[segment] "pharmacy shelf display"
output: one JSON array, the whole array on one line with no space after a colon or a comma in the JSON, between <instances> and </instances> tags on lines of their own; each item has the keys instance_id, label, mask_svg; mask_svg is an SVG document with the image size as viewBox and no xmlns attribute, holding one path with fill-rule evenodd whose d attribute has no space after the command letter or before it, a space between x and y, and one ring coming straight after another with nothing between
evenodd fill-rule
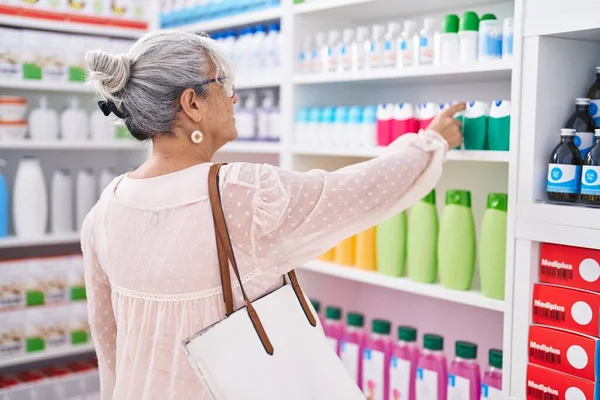
<instances>
[{"instance_id":1,"label":"pharmacy shelf display","mask_svg":"<svg viewBox=\"0 0 600 400\"><path fill-rule=\"evenodd\" d=\"M60 358L89 354L93 354L94 350L93 344L87 344L73 347L66 349L62 349L50 351L46 351L38 354L31 354L20 357L11 358L4 360L0 360L0 369L21 365L28 364Z\"/></svg>"}]
</instances>

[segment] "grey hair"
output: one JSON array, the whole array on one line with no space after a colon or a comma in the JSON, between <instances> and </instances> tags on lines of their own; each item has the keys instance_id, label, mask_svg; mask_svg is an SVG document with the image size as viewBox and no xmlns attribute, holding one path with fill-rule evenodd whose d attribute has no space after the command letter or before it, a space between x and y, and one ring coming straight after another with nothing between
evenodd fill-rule
<instances>
[{"instance_id":1,"label":"grey hair","mask_svg":"<svg viewBox=\"0 0 600 400\"><path fill-rule=\"evenodd\" d=\"M217 83L229 89L234 83L234 70L228 58L215 41L206 36L180 31L158 31L146 34L139 38L126 54L111 54L98 50L86 53L86 63L89 70L88 81L94 86L101 100L112 101L119 111L125 115L124 122L131 134L138 140L148 140L160 134L168 134L171 130L175 119L176 103L184 89L194 88L200 97L206 97L207 88L198 84L204 81L217 78Z\"/></svg>"}]
</instances>

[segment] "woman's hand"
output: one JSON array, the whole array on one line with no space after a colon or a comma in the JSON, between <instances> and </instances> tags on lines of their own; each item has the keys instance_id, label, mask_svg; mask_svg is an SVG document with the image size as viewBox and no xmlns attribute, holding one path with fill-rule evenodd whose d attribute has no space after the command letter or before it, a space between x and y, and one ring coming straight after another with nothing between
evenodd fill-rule
<instances>
[{"instance_id":1,"label":"woman's hand","mask_svg":"<svg viewBox=\"0 0 600 400\"><path fill-rule=\"evenodd\" d=\"M455 114L465 109L466 105L465 103L457 103L444 110L442 113L438 114L426 129L435 131L441 135L447 142L450 149L452 149L462 144L463 138L460 121L454 118Z\"/></svg>"}]
</instances>

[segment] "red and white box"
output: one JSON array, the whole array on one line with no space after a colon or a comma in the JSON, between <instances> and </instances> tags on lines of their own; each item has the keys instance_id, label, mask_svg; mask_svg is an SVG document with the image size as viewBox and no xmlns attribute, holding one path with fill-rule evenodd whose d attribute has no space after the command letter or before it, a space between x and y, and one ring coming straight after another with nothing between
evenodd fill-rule
<instances>
[{"instance_id":1,"label":"red and white box","mask_svg":"<svg viewBox=\"0 0 600 400\"><path fill-rule=\"evenodd\" d=\"M572 400L576 399L595 400L600 400L600 391L599 384L594 382L532 364L528 364L526 384L526 399L533 400Z\"/></svg>"},{"instance_id":2,"label":"red and white box","mask_svg":"<svg viewBox=\"0 0 600 400\"><path fill-rule=\"evenodd\" d=\"M546 325L581 333L591 335L596 337L600 336L599 325L600 299L600 294L580 290L545 284L534 284L532 300L532 319L534 323Z\"/></svg>"},{"instance_id":3,"label":"red and white box","mask_svg":"<svg viewBox=\"0 0 600 400\"><path fill-rule=\"evenodd\" d=\"M540 244L539 279L542 282L556 284L589 291L600 292L600 250L545 243Z\"/></svg>"},{"instance_id":4,"label":"red and white box","mask_svg":"<svg viewBox=\"0 0 600 400\"><path fill-rule=\"evenodd\" d=\"M600 366L600 339L585 335L560 330L540 325L531 325L529 333L529 347L528 351L529 363L535 364L595 382L600 381L600 375L598 369Z\"/></svg>"}]
</instances>

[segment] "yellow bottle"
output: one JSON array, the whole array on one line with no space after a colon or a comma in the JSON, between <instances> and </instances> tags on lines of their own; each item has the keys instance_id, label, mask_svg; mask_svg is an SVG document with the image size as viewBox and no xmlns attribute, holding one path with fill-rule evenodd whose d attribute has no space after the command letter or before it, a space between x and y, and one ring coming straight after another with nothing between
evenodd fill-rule
<instances>
[{"instance_id":1,"label":"yellow bottle","mask_svg":"<svg viewBox=\"0 0 600 400\"><path fill-rule=\"evenodd\" d=\"M335 247L334 247L319 257L319 260L327 262L334 262L335 260Z\"/></svg>"},{"instance_id":2,"label":"yellow bottle","mask_svg":"<svg viewBox=\"0 0 600 400\"><path fill-rule=\"evenodd\" d=\"M338 264L348 266L355 266L355 244L356 240L355 236L342 240L335 248L335 262Z\"/></svg>"},{"instance_id":3,"label":"yellow bottle","mask_svg":"<svg viewBox=\"0 0 600 400\"><path fill-rule=\"evenodd\" d=\"M358 234L356 241L356 267L363 270L376 271L376 255L375 251L376 235L376 227L373 227Z\"/></svg>"}]
</instances>

